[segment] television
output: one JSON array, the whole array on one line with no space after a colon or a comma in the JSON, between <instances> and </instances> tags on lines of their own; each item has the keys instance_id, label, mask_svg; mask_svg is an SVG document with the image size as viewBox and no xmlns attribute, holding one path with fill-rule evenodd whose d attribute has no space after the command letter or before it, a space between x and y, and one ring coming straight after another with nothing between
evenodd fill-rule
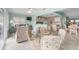
<instances>
[{"instance_id":1,"label":"television","mask_svg":"<svg viewBox=\"0 0 79 59\"><path fill-rule=\"evenodd\" d=\"M32 17L27 17L26 19L30 21L32 20Z\"/></svg>"}]
</instances>

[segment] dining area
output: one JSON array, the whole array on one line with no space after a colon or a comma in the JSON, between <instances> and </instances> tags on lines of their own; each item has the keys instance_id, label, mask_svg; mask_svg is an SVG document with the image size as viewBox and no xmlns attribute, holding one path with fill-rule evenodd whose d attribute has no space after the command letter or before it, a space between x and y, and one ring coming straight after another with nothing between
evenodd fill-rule
<instances>
[{"instance_id":1,"label":"dining area","mask_svg":"<svg viewBox=\"0 0 79 59\"><path fill-rule=\"evenodd\" d=\"M78 38L79 34L79 20L77 19L67 17L64 13L60 12L56 12L54 13L50 13L44 14L37 16L32 16L34 17L30 16L26 17L27 16L23 17L25 16L10 16L12 17L10 21L9 20L10 24L10 28L8 29L10 29L9 33L10 37L7 38L6 43L4 49L4 50L8 49L7 50L9 49L20 50L18 49L23 50L63 50L68 49L66 50L73 49L79 49L79 36ZM12 34L10 33L11 31L12 33ZM11 30L12 29L14 30Z\"/></svg>"},{"instance_id":2,"label":"dining area","mask_svg":"<svg viewBox=\"0 0 79 59\"><path fill-rule=\"evenodd\" d=\"M22 23L24 24L14 23L15 24L14 27L16 28L16 32L12 35L14 36L9 37L6 42L5 48L3 49L12 49L12 48L15 49L19 49L17 48L22 49L29 49L44 50L59 50L62 43L65 37L66 33L66 32L65 28L62 28L61 25L60 17L59 16L57 17L58 21L57 20L56 22L54 17L47 17L41 16L43 17L39 16L41 17L37 17L36 23L34 27L31 25L26 24ZM9 46L7 46L7 43L11 41L12 42L14 42L10 45L12 45L11 48ZM24 44L28 42L30 45L26 44ZM24 48L22 45L22 44L25 46ZM32 48L27 48L27 47L31 47ZM15 47L15 48L12 47L16 46ZM19 47L20 45L21 47L22 48Z\"/></svg>"},{"instance_id":3,"label":"dining area","mask_svg":"<svg viewBox=\"0 0 79 59\"><path fill-rule=\"evenodd\" d=\"M53 27L52 24L47 25L47 27L43 27L43 24L41 24L42 25L36 28L36 31L33 32L32 28L27 27L27 30L26 31L21 30L22 32L21 33L25 32L26 36L25 37L26 37L26 41L32 42L34 47L35 46L36 49L38 49L38 48L42 50L58 50L60 48L60 46L64 39L65 35L66 35L66 30L65 29L59 28L57 29L57 27L55 27L55 23ZM20 36L21 37L21 40L20 39L19 37L16 37L16 40L18 40L19 41L18 44L21 44L19 43L20 41L22 42L21 40L25 41L25 40L22 39L24 38L24 34L23 34L23 38L22 38L22 36ZM18 31L16 35L21 35L21 34L19 34L19 32ZM18 30L20 30L19 28ZM38 25L38 24L37 24ZM41 26L42 26L42 27ZM25 27L26 28L26 27ZM48 28L49 27L49 28ZM26 33L27 32L27 33Z\"/></svg>"}]
</instances>

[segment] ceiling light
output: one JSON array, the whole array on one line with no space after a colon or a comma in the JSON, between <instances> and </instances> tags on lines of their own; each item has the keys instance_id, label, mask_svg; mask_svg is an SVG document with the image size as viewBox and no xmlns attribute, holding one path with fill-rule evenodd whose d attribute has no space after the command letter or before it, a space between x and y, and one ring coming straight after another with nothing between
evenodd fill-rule
<instances>
[{"instance_id":1,"label":"ceiling light","mask_svg":"<svg viewBox=\"0 0 79 59\"><path fill-rule=\"evenodd\" d=\"M28 12L29 14L32 13L32 8L28 8L27 14Z\"/></svg>"},{"instance_id":2,"label":"ceiling light","mask_svg":"<svg viewBox=\"0 0 79 59\"><path fill-rule=\"evenodd\" d=\"M33 13L29 10L26 12L31 13Z\"/></svg>"},{"instance_id":3,"label":"ceiling light","mask_svg":"<svg viewBox=\"0 0 79 59\"><path fill-rule=\"evenodd\" d=\"M70 20L70 22L74 22L74 20Z\"/></svg>"}]
</instances>

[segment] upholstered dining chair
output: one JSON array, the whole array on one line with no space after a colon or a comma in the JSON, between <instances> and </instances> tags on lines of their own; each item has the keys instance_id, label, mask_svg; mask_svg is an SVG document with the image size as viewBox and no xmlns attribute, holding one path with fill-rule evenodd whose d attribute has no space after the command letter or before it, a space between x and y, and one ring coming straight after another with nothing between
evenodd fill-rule
<instances>
[{"instance_id":1,"label":"upholstered dining chair","mask_svg":"<svg viewBox=\"0 0 79 59\"><path fill-rule=\"evenodd\" d=\"M66 34L66 30L64 29L59 29L58 35L60 36L63 41Z\"/></svg>"},{"instance_id":2,"label":"upholstered dining chair","mask_svg":"<svg viewBox=\"0 0 79 59\"><path fill-rule=\"evenodd\" d=\"M21 42L27 41L28 40L26 30L27 32L27 28L24 26L19 26L17 27L16 36L16 42L20 43Z\"/></svg>"},{"instance_id":3,"label":"upholstered dining chair","mask_svg":"<svg viewBox=\"0 0 79 59\"><path fill-rule=\"evenodd\" d=\"M54 36L51 35L47 36L43 36L40 41L40 46L42 50L58 50L60 46L61 42L60 36Z\"/></svg>"},{"instance_id":4,"label":"upholstered dining chair","mask_svg":"<svg viewBox=\"0 0 79 59\"><path fill-rule=\"evenodd\" d=\"M67 28L69 28L69 32L71 36L73 34L77 35L77 25L71 25Z\"/></svg>"}]
</instances>

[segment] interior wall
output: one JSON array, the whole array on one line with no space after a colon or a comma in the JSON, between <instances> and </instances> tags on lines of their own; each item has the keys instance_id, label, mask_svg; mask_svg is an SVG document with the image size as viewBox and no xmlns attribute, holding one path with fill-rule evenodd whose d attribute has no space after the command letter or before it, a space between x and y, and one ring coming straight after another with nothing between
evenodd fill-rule
<instances>
[{"instance_id":1,"label":"interior wall","mask_svg":"<svg viewBox=\"0 0 79 59\"><path fill-rule=\"evenodd\" d=\"M9 29L11 29L14 22L16 24L26 24L27 23L26 18L25 16L14 15L10 14L9 19ZM13 23L10 22L12 21Z\"/></svg>"},{"instance_id":2,"label":"interior wall","mask_svg":"<svg viewBox=\"0 0 79 59\"><path fill-rule=\"evenodd\" d=\"M37 24L36 25L37 17L39 16L32 16L32 21L29 21L27 20L26 19L27 16L19 15L10 15L9 20L13 20L13 17L18 17L20 20L23 19L25 19L25 20L23 20L24 23L25 21L25 24L32 25L32 26L35 31L36 27L42 26ZM65 19L64 15L63 17L62 14L60 14L61 16L60 15L61 19L62 27L66 26L65 25L64 23L65 23L63 19ZM11 28L11 23L10 25L9 23L9 28ZM8 22L10 23L10 21ZM22 22L21 20L20 23L21 22ZM20 18L21 18L22 19L20 19ZM45 26L45 25L44 24L44 26Z\"/></svg>"},{"instance_id":3,"label":"interior wall","mask_svg":"<svg viewBox=\"0 0 79 59\"><path fill-rule=\"evenodd\" d=\"M24 17L20 17L14 16L13 19L14 24L25 24L26 22L25 23L25 18Z\"/></svg>"},{"instance_id":4,"label":"interior wall","mask_svg":"<svg viewBox=\"0 0 79 59\"><path fill-rule=\"evenodd\" d=\"M9 18L9 28L11 28L11 24L10 21L14 19L13 18L15 19L17 23L25 24L28 25L32 25L33 27L34 28L35 28L36 22L36 20L37 16L32 16L32 21L27 20L27 17L26 19L27 16L22 16L14 15L10 15Z\"/></svg>"}]
</instances>

